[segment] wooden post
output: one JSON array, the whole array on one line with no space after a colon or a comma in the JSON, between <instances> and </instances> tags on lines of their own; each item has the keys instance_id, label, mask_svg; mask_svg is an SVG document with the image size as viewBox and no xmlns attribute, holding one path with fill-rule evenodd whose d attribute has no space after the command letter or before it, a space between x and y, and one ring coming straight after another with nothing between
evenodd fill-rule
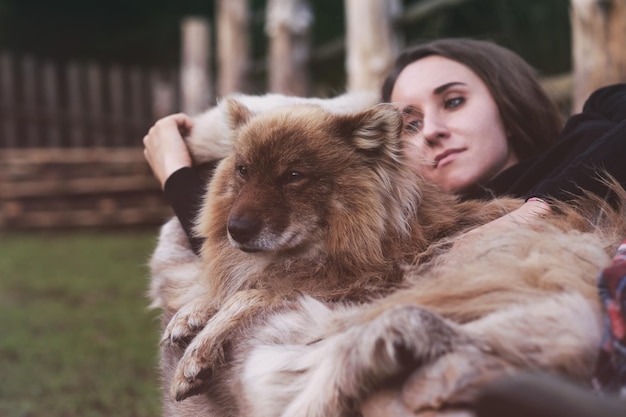
<instances>
[{"instance_id":1,"label":"wooden post","mask_svg":"<svg viewBox=\"0 0 626 417\"><path fill-rule=\"evenodd\" d=\"M218 73L217 94L221 97L233 92L242 92L248 89L248 78L250 67L249 24L248 0L217 0L217 28L216 45L218 62L217 69Z\"/></svg>"},{"instance_id":2,"label":"wooden post","mask_svg":"<svg viewBox=\"0 0 626 417\"><path fill-rule=\"evenodd\" d=\"M56 66L52 62L48 61L43 64L43 81L42 85L43 89L43 111L45 123L44 131L46 131L47 135L46 145L52 147L60 147L61 143L60 120L62 116L59 110L61 106L60 101Z\"/></svg>"},{"instance_id":3,"label":"wooden post","mask_svg":"<svg viewBox=\"0 0 626 417\"><path fill-rule=\"evenodd\" d=\"M573 112L581 111L584 102L595 89L610 84L626 81L626 48L624 44L626 37L626 0L571 0L572 53L573 57Z\"/></svg>"},{"instance_id":4,"label":"wooden post","mask_svg":"<svg viewBox=\"0 0 626 417\"><path fill-rule=\"evenodd\" d=\"M22 102L25 115L26 135L26 141L29 147L36 147L41 146L40 140L39 129L38 100L38 89L36 65L36 60L31 56L24 56L21 60L22 86Z\"/></svg>"},{"instance_id":5,"label":"wooden post","mask_svg":"<svg viewBox=\"0 0 626 417\"><path fill-rule=\"evenodd\" d=\"M13 60L12 56L7 53L0 53L0 108L2 111L0 115L0 120L2 123L2 130L0 130L0 148L14 148L18 146L17 139L17 134L16 123L17 115L14 107L15 103L15 87L16 79Z\"/></svg>"},{"instance_id":6,"label":"wooden post","mask_svg":"<svg viewBox=\"0 0 626 417\"><path fill-rule=\"evenodd\" d=\"M85 133L83 123L84 107L83 86L81 74L81 68L77 62L72 62L68 64L66 72L67 85L69 124L69 129L70 143L72 147L80 147L85 145Z\"/></svg>"},{"instance_id":7,"label":"wooden post","mask_svg":"<svg viewBox=\"0 0 626 417\"><path fill-rule=\"evenodd\" d=\"M152 120L155 121L159 119L175 112L176 107L174 85L170 71L163 71L153 70L150 74L151 96L151 104L152 102L151 112Z\"/></svg>"},{"instance_id":8,"label":"wooden post","mask_svg":"<svg viewBox=\"0 0 626 417\"><path fill-rule=\"evenodd\" d=\"M108 143L114 146L121 146L124 142L124 133L125 135L124 123L127 111L124 105L124 93L125 89L122 68L116 64L110 67L108 76L109 80L109 87L110 117L111 129L109 130L112 138Z\"/></svg>"},{"instance_id":9,"label":"wooden post","mask_svg":"<svg viewBox=\"0 0 626 417\"><path fill-rule=\"evenodd\" d=\"M145 118L144 115L144 103L143 99L144 87L143 83L144 77L141 69L137 67L134 67L129 69L129 97L130 101L129 108L130 112L127 116L130 123L126 124L129 126L129 134L123 146L135 146L140 144L143 137L147 131L147 129L144 125Z\"/></svg>"},{"instance_id":10,"label":"wooden post","mask_svg":"<svg viewBox=\"0 0 626 417\"><path fill-rule=\"evenodd\" d=\"M390 69L400 46L397 34L393 31L393 23L400 14L402 7L400 0L345 0L346 18L347 57L346 63L349 91L365 90L378 91L383 79Z\"/></svg>"},{"instance_id":11,"label":"wooden post","mask_svg":"<svg viewBox=\"0 0 626 417\"><path fill-rule=\"evenodd\" d=\"M105 145L105 140L103 126L103 115L104 111L103 107L102 78L101 68L96 62L90 62L87 67L87 81L88 93L87 98L88 102L90 123L89 123L92 140L91 143L93 146L100 147Z\"/></svg>"},{"instance_id":12,"label":"wooden post","mask_svg":"<svg viewBox=\"0 0 626 417\"><path fill-rule=\"evenodd\" d=\"M309 89L309 72L308 68L310 57L309 34L313 18L309 2L305 0L268 0L266 14L266 32L269 38L268 90L272 92L298 96L307 96Z\"/></svg>"},{"instance_id":13,"label":"wooden post","mask_svg":"<svg viewBox=\"0 0 626 417\"><path fill-rule=\"evenodd\" d=\"M183 19L182 26L182 41L181 74L181 102L182 111L190 115L196 115L206 109L209 105L212 94L210 90L209 75L210 33L209 23L206 19L194 17Z\"/></svg>"}]
</instances>

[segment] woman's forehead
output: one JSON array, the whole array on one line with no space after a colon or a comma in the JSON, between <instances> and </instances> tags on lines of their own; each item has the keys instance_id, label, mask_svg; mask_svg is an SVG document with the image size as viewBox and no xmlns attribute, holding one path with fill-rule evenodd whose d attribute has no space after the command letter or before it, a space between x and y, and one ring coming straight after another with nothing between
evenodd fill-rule
<instances>
[{"instance_id":1,"label":"woman's forehead","mask_svg":"<svg viewBox=\"0 0 626 417\"><path fill-rule=\"evenodd\" d=\"M482 81L469 67L456 61L441 56L433 55L421 59L406 66L399 75L394 86L391 97L393 101L406 101L410 98L414 99L431 97L445 92L446 88L453 85L457 86L472 87L476 85L485 85Z\"/></svg>"}]
</instances>

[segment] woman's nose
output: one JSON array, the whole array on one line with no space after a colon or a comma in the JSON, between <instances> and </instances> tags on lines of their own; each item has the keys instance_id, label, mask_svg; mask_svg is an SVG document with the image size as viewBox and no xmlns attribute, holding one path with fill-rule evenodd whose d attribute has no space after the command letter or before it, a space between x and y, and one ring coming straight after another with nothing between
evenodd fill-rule
<instances>
[{"instance_id":1,"label":"woman's nose","mask_svg":"<svg viewBox=\"0 0 626 417\"><path fill-rule=\"evenodd\" d=\"M437 144L437 142L447 137L447 133L448 131L444 122L440 118L435 115L424 116L422 131L426 143L432 146Z\"/></svg>"}]
</instances>

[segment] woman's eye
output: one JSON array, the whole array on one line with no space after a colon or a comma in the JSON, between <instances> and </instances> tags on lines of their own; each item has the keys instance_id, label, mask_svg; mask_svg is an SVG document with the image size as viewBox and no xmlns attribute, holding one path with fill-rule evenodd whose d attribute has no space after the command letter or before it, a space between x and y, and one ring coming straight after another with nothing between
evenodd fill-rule
<instances>
[{"instance_id":1,"label":"woman's eye","mask_svg":"<svg viewBox=\"0 0 626 417\"><path fill-rule=\"evenodd\" d=\"M243 178L246 178L248 173L248 170L246 166L244 165L239 165L236 170L237 170L238 175Z\"/></svg>"},{"instance_id":2,"label":"woman's eye","mask_svg":"<svg viewBox=\"0 0 626 417\"><path fill-rule=\"evenodd\" d=\"M419 132L422 128L423 124L421 120L412 120L414 121L407 122L405 125L405 131L410 134L414 134Z\"/></svg>"},{"instance_id":3,"label":"woman's eye","mask_svg":"<svg viewBox=\"0 0 626 417\"><path fill-rule=\"evenodd\" d=\"M455 97L445 101L445 108L447 109L451 109L455 108L459 106L465 102L465 99L462 97Z\"/></svg>"}]
</instances>

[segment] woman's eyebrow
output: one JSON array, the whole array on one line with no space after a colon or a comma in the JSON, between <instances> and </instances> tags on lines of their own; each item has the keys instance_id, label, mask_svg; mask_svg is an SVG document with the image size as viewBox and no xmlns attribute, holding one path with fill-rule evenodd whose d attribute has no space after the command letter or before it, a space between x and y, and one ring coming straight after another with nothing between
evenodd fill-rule
<instances>
[{"instance_id":1,"label":"woman's eyebrow","mask_svg":"<svg viewBox=\"0 0 626 417\"><path fill-rule=\"evenodd\" d=\"M416 108L410 105L408 105L402 109L402 114L408 116L417 115L421 114L421 111L420 111Z\"/></svg>"},{"instance_id":2,"label":"woman's eyebrow","mask_svg":"<svg viewBox=\"0 0 626 417\"><path fill-rule=\"evenodd\" d=\"M451 82L444 84L434 89L433 91L435 95L439 95L441 94L451 87L457 85L466 85L465 83L459 82Z\"/></svg>"}]
</instances>

